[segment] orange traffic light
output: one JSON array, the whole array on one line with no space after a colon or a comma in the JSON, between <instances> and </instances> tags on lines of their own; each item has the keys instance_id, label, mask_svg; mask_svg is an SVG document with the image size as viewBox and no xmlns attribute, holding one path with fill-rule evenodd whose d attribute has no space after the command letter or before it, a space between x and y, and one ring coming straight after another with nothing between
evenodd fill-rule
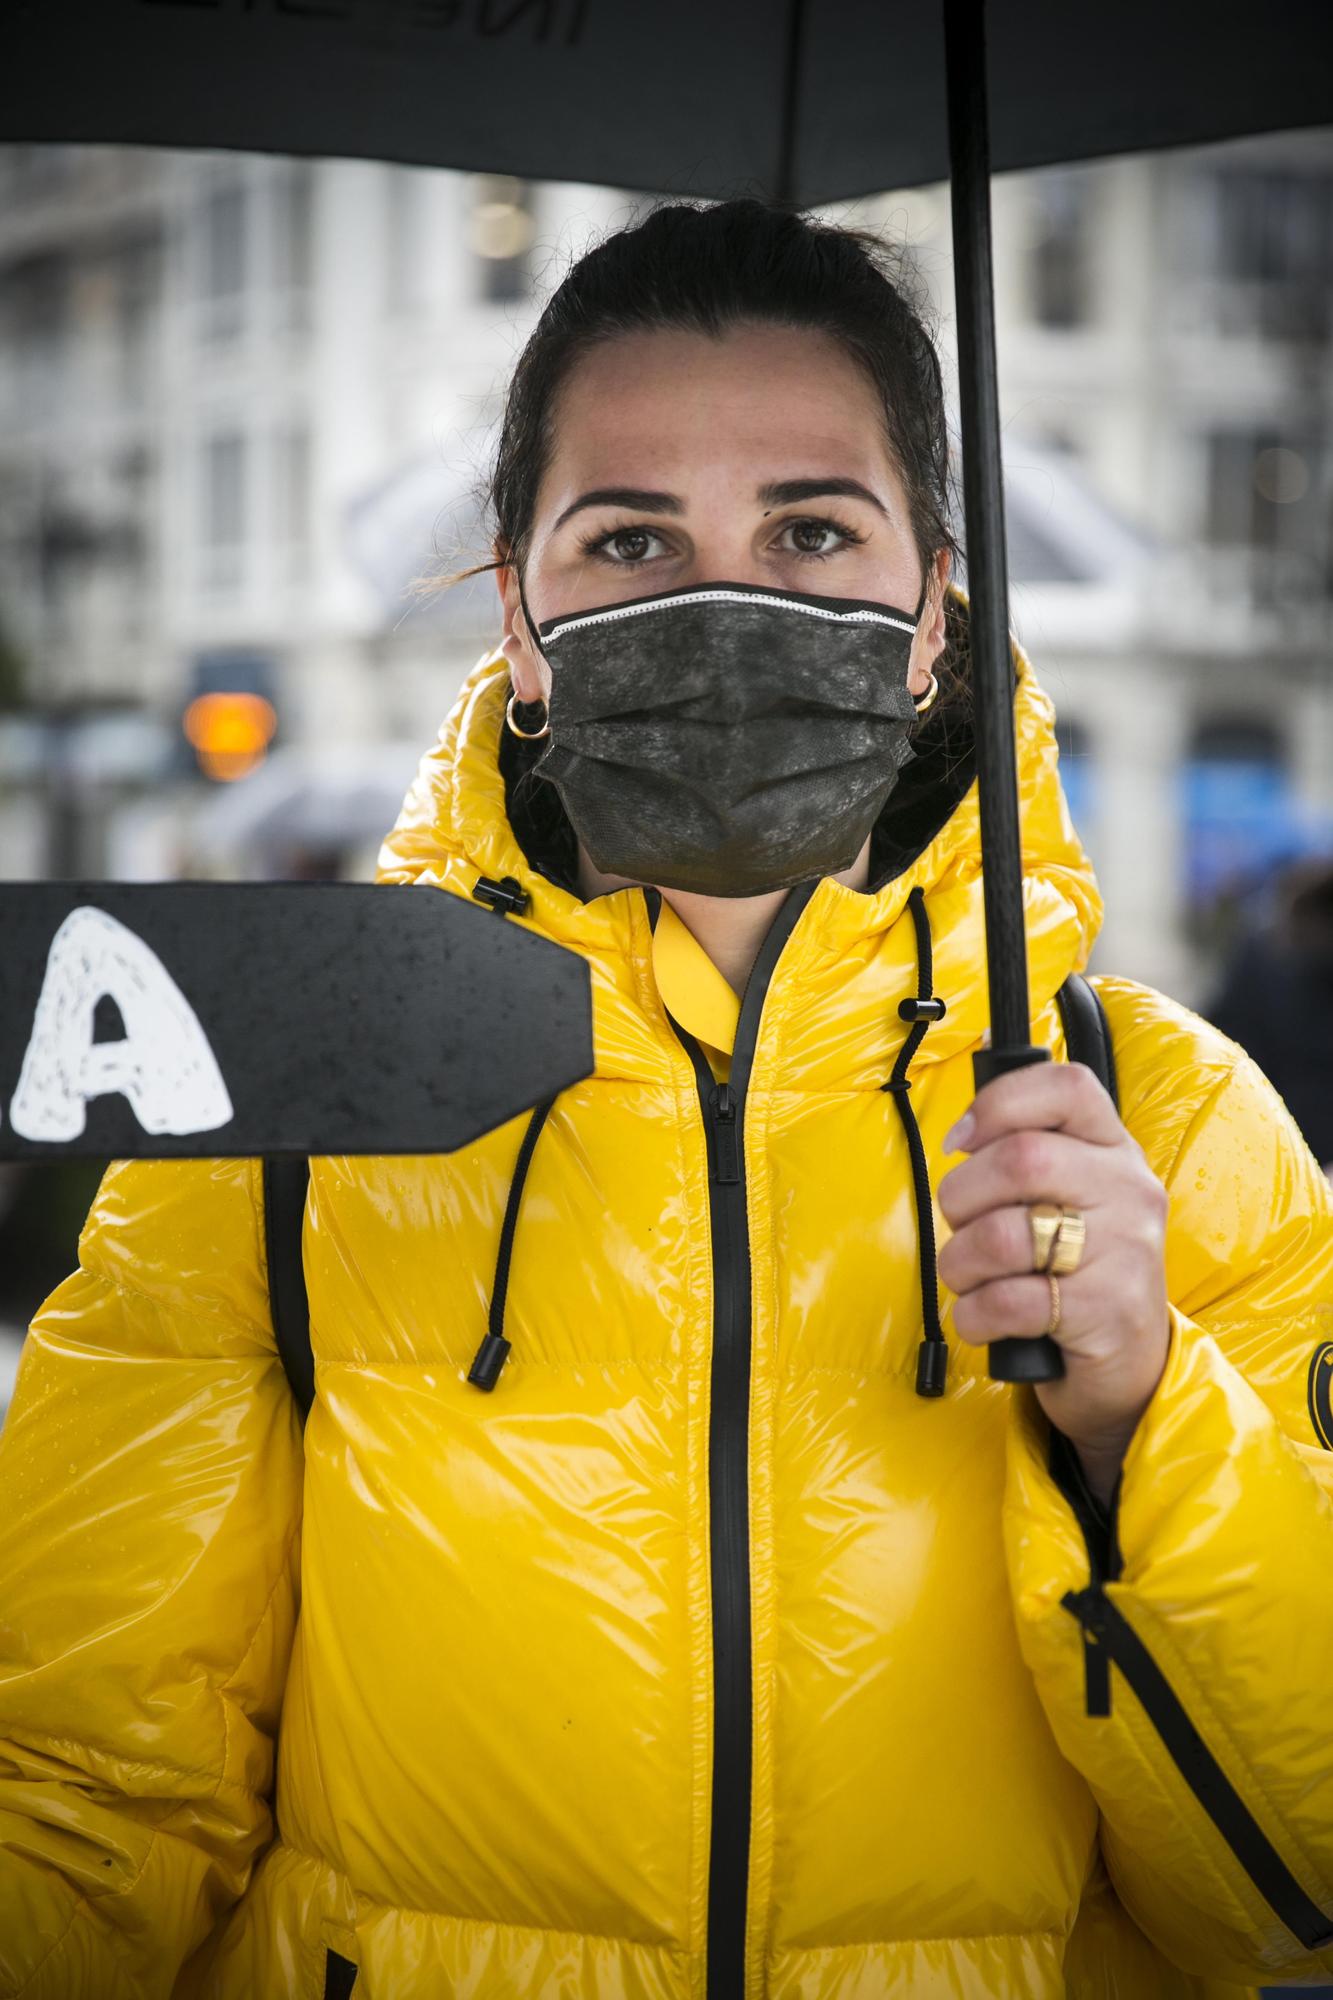
<instances>
[{"instance_id":1,"label":"orange traffic light","mask_svg":"<svg viewBox=\"0 0 1333 2000\"><path fill-rule=\"evenodd\" d=\"M258 694L236 691L202 694L189 705L183 719L184 734L196 751L201 769L208 776L224 783L244 776L262 762L277 727L277 715L271 703Z\"/></svg>"}]
</instances>

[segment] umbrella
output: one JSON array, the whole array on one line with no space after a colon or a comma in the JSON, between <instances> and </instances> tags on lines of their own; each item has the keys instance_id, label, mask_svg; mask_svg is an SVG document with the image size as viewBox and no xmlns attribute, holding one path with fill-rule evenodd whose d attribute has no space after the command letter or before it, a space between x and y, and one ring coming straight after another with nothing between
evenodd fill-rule
<instances>
[{"instance_id":1,"label":"umbrella","mask_svg":"<svg viewBox=\"0 0 1333 2000\"><path fill-rule=\"evenodd\" d=\"M943 178L949 173L942 0L674 0L669 10L617 0L47 0L7 9L0 131L7 139L112 141L356 156L709 196L755 190L808 205ZM986 25L995 171L1328 122L1330 21L1326 0L1083 0L992 0ZM974 0L961 15L965 27L980 14Z\"/></svg>"},{"instance_id":2,"label":"umbrella","mask_svg":"<svg viewBox=\"0 0 1333 2000\"><path fill-rule=\"evenodd\" d=\"M23 139L95 139L358 155L707 195L760 187L780 201L814 203L951 175L959 357L992 1044L978 1063L978 1081L1043 1057L1030 1041L1009 663L1007 595L991 272L989 172L1327 121L1333 104L1328 0L1216 0L1122 0L1073 8L1058 0L970 0L680 0L668 12L596 0L44 0L10 23L0 133ZM992 1348L991 1373L1003 1379L1046 1379L1060 1372L1059 1350L1049 1340L1009 1340Z\"/></svg>"}]
</instances>

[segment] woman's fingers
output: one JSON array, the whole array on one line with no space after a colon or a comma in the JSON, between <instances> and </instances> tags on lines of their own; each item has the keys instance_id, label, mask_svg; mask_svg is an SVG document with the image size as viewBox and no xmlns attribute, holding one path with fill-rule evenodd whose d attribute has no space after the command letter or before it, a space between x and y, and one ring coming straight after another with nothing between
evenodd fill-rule
<instances>
[{"instance_id":1,"label":"woman's fingers","mask_svg":"<svg viewBox=\"0 0 1333 2000\"><path fill-rule=\"evenodd\" d=\"M938 1188L939 1207L955 1233L989 1210L1049 1201L1088 1210L1104 1203L1129 1173L1129 1148L1122 1168L1114 1150L1056 1130L1028 1129L1008 1132L988 1143L943 1178Z\"/></svg>"},{"instance_id":2,"label":"woman's fingers","mask_svg":"<svg viewBox=\"0 0 1333 2000\"><path fill-rule=\"evenodd\" d=\"M1111 1146L1124 1143L1127 1135L1112 1100L1090 1069L1081 1064L1037 1063L994 1079L980 1091L972 1107L945 1138L945 1151L965 1150L974 1153L1008 1133L1029 1129L1061 1130L1091 1143Z\"/></svg>"},{"instance_id":3,"label":"woman's fingers","mask_svg":"<svg viewBox=\"0 0 1333 2000\"><path fill-rule=\"evenodd\" d=\"M939 1183L938 1204L953 1233L939 1254L939 1278L954 1294L953 1327L959 1338L972 1345L1049 1331L1056 1292L1046 1275L1034 1272L1029 1208L1039 1201L1082 1211L1087 1233L1086 1252L1076 1271L1057 1281L1060 1311L1056 1337L1071 1360L1065 1377L1036 1391L1049 1417L1072 1438L1128 1435L1161 1376L1170 1335L1163 1266L1167 1194L1094 1075L1080 1065L1037 1065L993 1080L946 1139L945 1148L970 1154Z\"/></svg>"},{"instance_id":4,"label":"woman's fingers","mask_svg":"<svg viewBox=\"0 0 1333 2000\"><path fill-rule=\"evenodd\" d=\"M1033 1268L1033 1247L1028 1210L1018 1206L991 1209L960 1229L942 1248L937 1261L941 1281L958 1296L1000 1277L1030 1273Z\"/></svg>"},{"instance_id":5,"label":"woman's fingers","mask_svg":"<svg viewBox=\"0 0 1333 2000\"><path fill-rule=\"evenodd\" d=\"M954 1330L968 1345L981 1345L1002 1337L1039 1335L1049 1330L1052 1294L1046 1277L1039 1275L1002 1277L971 1290L957 1300L952 1316ZM1059 1280L1061 1303L1060 1335L1066 1339L1079 1330L1078 1294L1071 1292L1070 1280Z\"/></svg>"}]
</instances>

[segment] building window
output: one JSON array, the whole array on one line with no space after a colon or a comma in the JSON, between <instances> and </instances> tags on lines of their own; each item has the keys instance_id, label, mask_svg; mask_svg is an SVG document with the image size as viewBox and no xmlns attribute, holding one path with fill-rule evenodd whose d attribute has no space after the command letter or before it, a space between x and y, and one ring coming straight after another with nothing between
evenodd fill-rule
<instances>
[{"instance_id":1,"label":"building window","mask_svg":"<svg viewBox=\"0 0 1333 2000\"><path fill-rule=\"evenodd\" d=\"M301 425L294 425L277 432L274 438L274 530L280 570L287 582L298 582L306 576L309 565L311 530L311 451L309 430Z\"/></svg>"},{"instance_id":2,"label":"building window","mask_svg":"<svg viewBox=\"0 0 1333 2000\"><path fill-rule=\"evenodd\" d=\"M528 297L531 281L529 258L535 235L532 187L512 177L479 176L471 221L471 239L479 270L479 289L484 300L494 303L514 302Z\"/></svg>"},{"instance_id":3,"label":"building window","mask_svg":"<svg viewBox=\"0 0 1333 2000\"><path fill-rule=\"evenodd\" d=\"M1259 333L1268 339L1325 340L1333 327L1333 175L1272 167L1223 170L1216 178L1216 250L1218 275L1231 294L1226 317L1234 331Z\"/></svg>"},{"instance_id":4,"label":"building window","mask_svg":"<svg viewBox=\"0 0 1333 2000\"><path fill-rule=\"evenodd\" d=\"M1090 273L1088 249L1092 189L1086 173L1075 171L1048 171L1034 177L1030 275L1033 317L1041 325L1055 329L1071 329L1085 324L1090 314Z\"/></svg>"},{"instance_id":5,"label":"building window","mask_svg":"<svg viewBox=\"0 0 1333 2000\"><path fill-rule=\"evenodd\" d=\"M150 594L155 553L158 467L155 454L142 442L124 449L112 464L119 488L120 518L116 555L121 594L121 620L126 640L140 641L150 626Z\"/></svg>"},{"instance_id":6,"label":"building window","mask_svg":"<svg viewBox=\"0 0 1333 2000\"><path fill-rule=\"evenodd\" d=\"M245 440L239 433L218 433L205 441L202 466L201 525L201 573L205 588L215 591L236 590L242 578L246 520L245 474L246 468Z\"/></svg>"},{"instance_id":7,"label":"building window","mask_svg":"<svg viewBox=\"0 0 1333 2000\"><path fill-rule=\"evenodd\" d=\"M281 164L273 185L273 282L276 313L279 323L294 331L304 331L309 323L309 307L313 273L313 250L312 235L314 180L312 163L304 159Z\"/></svg>"},{"instance_id":8,"label":"building window","mask_svg":"<svg viewBox=\"0 0 1333 2000\"><path fill-rule=\"evenodd\" d=\"M38 254L12 266L7 274L8 318L14 346L15 411L20 424L34 424L52 419L58 409L67 379L71 325L71 273L68 265L56 255Z\"/></svg>"},{"instance_id":9,"label":"building window","mask_svg":"<svg viewBox=\"0 0 1333 2000\"><path fill-rule=\"evenodd\" d=\"M120 399L136 408L146 403L155 382L154 360L161 294L161 244L155 239L145 239L126 245L119 258L117 334L117 377Z\"/></svg>"},{"instance_id":10,"label":"building window","mask_svg":"<svg viewBox=\"0 0 1333 2000\"><path fill-rule=\"evenodd\" d=\"M52 192L59 193L77 174L81 164L83 149L76 144L46 144L6 145L4 153L14 191L26 197L38 197Z\"/></svg>"},{"instance_id":11,"label":"building window","mask_svg":"<svg viewBox=\"0 0 1333 2000\"><path fill-rule=\"evenodd\" d=\"M387 226L385 248L385 297L387 310L393 314L407 313L419 307L424 297L423 170L404 167L390 167L389 172Z\"/></svg>"},{"instance_id":12,"label":"building window","mask_svg":"<svg viewBox=\"0 0 1333 2000\"><path fill-rule=\"evenodd\" d=\"M202 303L201 327L206 338L218 340L234 339L241 331L247 260L246 232L247 226L246 190L238 184L226 184L210 188L203 207L200 253Z\"/></svg>"},{"instance_id":13,"label":"building window","mask_svg":"<svg viewBox=\"0 0 1333 2000\"><path fill-rule=\"evenodd\" d=\"M1207 440L1206 538L1212 545L1225 548L1248 548L1264 541L1266 528L1271 526L1271 516L1259 506L1253 475L1260 454L1276 446L1276 438L1270 434L1247 431L1223 431L1210 434Z\"/></svg>"},{"instance_id":14,"label":"building window","mask_svg":"<svg viewBox=\"0 0 1333 2000\"><path fill-rule=\"evenodd\" d=\"M1256 603L1270 605L1295 597L1306 603L1333 597L1333 557L1328 529L1328 499L1322 492L1326 452L1318 438L1257 428L1214 432L1207 438L1205 533L1215 548L1249 555L1250 593Z\"/></svg>"}]
</instances>

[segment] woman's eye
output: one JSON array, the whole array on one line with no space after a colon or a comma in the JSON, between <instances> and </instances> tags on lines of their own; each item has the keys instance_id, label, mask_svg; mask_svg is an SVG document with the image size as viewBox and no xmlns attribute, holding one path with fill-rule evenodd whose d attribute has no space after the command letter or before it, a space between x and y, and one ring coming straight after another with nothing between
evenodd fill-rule
<instances>
[{"instance_id":1,"label":"woman's eye","mask_svg":"<svg viewBox=\"0 0 1333 2000\"><path fill-rule=\"evenodd\" d=\"M790 545L797 554L816 557L830 555L860 538L833 522L820 519L807 519L790 522L783 532L791 538Z\"/></svg>"},{"instance_id":2,"label":"woman's eye","mask_svg":"<svg viewBox=\"0 0 1333 2000\"><path fill-rule=\"evenodd\" d=\"M645 528L623 528L597 539L592 545L593 552L612 562L625 566L631 566L646 560L653 551L653 544L660 542L660 537Z\"/></svg>"}]
</instances>

